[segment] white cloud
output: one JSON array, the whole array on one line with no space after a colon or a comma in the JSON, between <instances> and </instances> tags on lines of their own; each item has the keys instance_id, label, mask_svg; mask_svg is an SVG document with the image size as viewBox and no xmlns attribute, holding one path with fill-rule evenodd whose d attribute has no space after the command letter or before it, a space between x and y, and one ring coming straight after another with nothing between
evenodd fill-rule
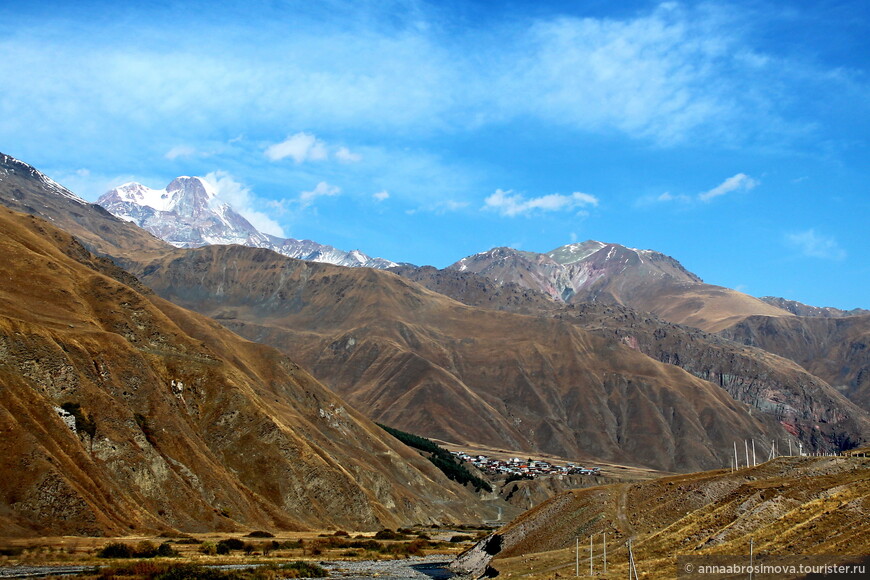
<instances>
[{"instance_id":1,"label":"white cloud","mask_svg":"<svg viewBox=\"0 0 870 580\"><path fill-rule=\"evenodd\" d=\"M484 209L496 211L502 216L513 217L523 214L527 215L537 211L566 211L587 206L597 206L599 202L597 198L591 195L579 192L569 195L553 194L527 199L523 196L510 190L506 191L497 188L495 193L485 199Z\"/></svg>"},{"instance_id":2,"label":"white cloud","mask_svg":"<svg viewBox=\"0 0 870 580\"><path fill-rule=\"evenodd\" d=\"M261 203L249 188L234 179L232 175L224 171L217 171L206 174L203 179L215 189L217 200L228 204L237 212L248 220L259 231L280 237L287 237L281 225L268 215L253 208Z\"/></svg>"},{"instance_id":3,"label":"white cloud","mask_svg":"<svg viewBox=\"0 0 870 580\"><path fill-rule=\"evenodd\" d=\"M380 202L384 201L390 197L389 191L383 190L372 195L372 196L376 201Z\"/></svg>"},{"instance_id":4,"label":"white cloud","mask_svg":"<svg viewBox=\"0 0 870 580\"><path fill-rule=\"evenodd\" d=\"M346 147L339 147L335 154L335 158L342 162L347 163L354 163L358 162L362 160L362 155L352 152Z\"/></svg>"},{"instance_id":5,"label":"white cloud","mask_svg":"<svg viewBox=\"0 0 870 580\"><path fill-rule=\"evenodd\" d=\"M179 31L180 21L148 29L150 14L131 21L111 39L97 36L98 23L81 23L73 29L48 20L22 24L19 33L0 41L0 78L27 81L2 83L2 91L8 129L0 129L0 139L24 132L53 135L56 128L109 127L119 135L137 135L144 142L169 126L197 143L196 138L214 134L216 119L227 134L262 134L277 126L324 127L334 131L365 130L386 134L432 132L447 128L531 118L593 132L618 132L667 144L701 136L719 140L722 132L752 134L761 126L769 134L775 124L757 122L777 115L783 82L788 87L804 82L781 71L793 70L786 61L768 62L768 56L753 51L744 27L732 25L738 14L701 6L667 5L619 18L577 18L565 16L495 20L491 33L481 34L473 27L447 35L437 23L445 12L420 5L424 13L417 21L436 25L417 27L404 15L379 13L371 2L362 7L343 5L345 18L353 14L355 25L344 27L338 10L312 27L301 26L288 36L274 14L306 20L298 8L276 8L272 16L254 14L244 23L232 22L232 29L249 34L223 34L221 18ZM269 159L309 160L316 152L286 141L269 147ZM170 40L174 50L163 50Z\"/></svg>"},{"instance_id":6,"label":"white cloud","mask_svg":"<svg viewBox=\"0 0 870 580\"><path fill-rule=\"evenodd\" d=\"M748 191L759 185L758 181L743 173L739 173L727 179L721 184L710 190L699 194L698 199L702 201L707 202L715 198L734 191Z\"/></svg>"},{"instance_id":7,"label":"white cloud","mask_svg":"<svg viewBox=\"0 0 870 580\"><path fill-rule=\"evenodd\" d=\"M319 182L312 191L305 191L300 194L298 200L302 209L312 206L317 197L330 197L339 195L341 191L339 187L330 185L326 182Z\"/></svg>"},{"instance_id":8,"label":"white cloud","mask_svg":"<svg viewBox=\"0 0 870 580\"><path fill-rule=\"evenodd\" d=\"M786 242L789 246L798 250L805 256L815 258L834 260L843 260L846 256L846 251L841 248L835 238L817 233L814 228L804 231L787 234L785 237Z\"/></svg>"},{"instance_id":9,"label":"white cloud","mask_svg":"<svg viewBox=\"0 0 870 580\"><path fill-rule=\"evenodd\" d=\"M265 150L265 156L272 161L278 161L290 157L298 164L308 161L322 161L327 159L328 155L326 144L315 136L304 132L299 132L282 142L271 145Z\"/></svg>"},{"instance_id":10,"label":"white cloud","mask_svg":"<svg viewBox=\"0 0 870 580\"><path fill-rule=\"evenodd\" d=\"M194 156L198 151L193 147L185 145L180 145L172 148L163 156L169 160L173 160L179 158L190 157Z\"/></svg>"}]
</instances>

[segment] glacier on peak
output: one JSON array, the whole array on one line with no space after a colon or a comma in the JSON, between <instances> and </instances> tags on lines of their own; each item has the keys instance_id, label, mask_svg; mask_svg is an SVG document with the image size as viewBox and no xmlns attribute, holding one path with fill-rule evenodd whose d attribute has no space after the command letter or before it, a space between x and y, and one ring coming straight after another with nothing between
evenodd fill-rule
<instances>
[{"instance_id":1,"label":"glacier on peak","mask_svg":"<svg viewBox=\"0 0 870 580\"><path fill-rule=\"evenodd\" d=\"M115 216L132 222L174 246L189 248L215 244L226 245L234 244L269 249L292 258L351 267L369 267L383 269L398 266L395 262L380 258L373 258L357 250L347 252L308 240L281 238L261 232L220 197L212 184L200 177L178 176L163 189L153 189L138 183L126 183L107 192L98 199L97 203Z\"/></svg>"}]
</instances>

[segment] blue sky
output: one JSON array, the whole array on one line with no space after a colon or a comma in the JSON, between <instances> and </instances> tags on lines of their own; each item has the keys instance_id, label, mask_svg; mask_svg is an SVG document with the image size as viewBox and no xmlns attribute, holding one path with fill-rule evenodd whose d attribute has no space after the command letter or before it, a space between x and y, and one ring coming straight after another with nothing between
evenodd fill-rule
<instances>
[{"instance_id":1,"label":"blue sky","mask_svg":"<svg viewBox=\"0 0 870 580\"><path fill-rule=\"evenodd\" d=\"M402 261L443 267L467 255L504 245L541 253L571 242L594 239L665 252L707 281L758 295L777 295L820 306L870 308L868 252L870 207L870 6L864 0L799 2L675 2L543 1L483 2L344 1L150 2L83 2L7 2L0 4L0 150L33 164L89 201L127 180L161 189L178 174L208 176L227 200L265 231Z\"/></svg>"}]
</instances>

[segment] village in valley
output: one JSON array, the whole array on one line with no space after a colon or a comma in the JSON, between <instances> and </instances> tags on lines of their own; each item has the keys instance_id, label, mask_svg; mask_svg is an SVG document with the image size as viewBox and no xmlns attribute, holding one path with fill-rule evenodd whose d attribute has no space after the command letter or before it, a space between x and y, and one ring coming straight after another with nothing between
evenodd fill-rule
<instances>
[{"instance_id":1,"label":"village in valley","mask_svg":"<svg viewBox=\"0 0 870 580\"><path fill-rule=\"evenodd\" d=\"M482 472L493 475L522 476L532 478L544 475L601 475L600 468L596 467L588 468L569 462L562 465L558 465L542 460L512 458L505 460L492 458L485 455L473 455L460 451L450 451L458 460L464 462L469 462Z\"/></svg>"}]
</instances>

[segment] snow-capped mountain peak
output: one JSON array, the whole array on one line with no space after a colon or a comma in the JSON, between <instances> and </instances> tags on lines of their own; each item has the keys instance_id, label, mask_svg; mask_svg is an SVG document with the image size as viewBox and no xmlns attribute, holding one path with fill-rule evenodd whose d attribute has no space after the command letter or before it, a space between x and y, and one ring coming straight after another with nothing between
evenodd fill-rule
<instances>
[{"instance_id":1,"label":"snow-capped mountain peak","mask_svg":"<svg viewBox=\"0 0 870 580\"><path fill-rule=\"evenodd\" d=\"M196 247L213 244L235 244L266 248L291 257L352 267L390 268L398 264L379 258L372 258L357 250L348 252L307 240L284 239L259 232L249 221L220 199L216 190L209 182L199 177L181 176L171 181L164 189L152 189L138 183L126 183L107 192L96 202L116 216L133 222L177 247Z\"/></svg>"}]
</instances>

